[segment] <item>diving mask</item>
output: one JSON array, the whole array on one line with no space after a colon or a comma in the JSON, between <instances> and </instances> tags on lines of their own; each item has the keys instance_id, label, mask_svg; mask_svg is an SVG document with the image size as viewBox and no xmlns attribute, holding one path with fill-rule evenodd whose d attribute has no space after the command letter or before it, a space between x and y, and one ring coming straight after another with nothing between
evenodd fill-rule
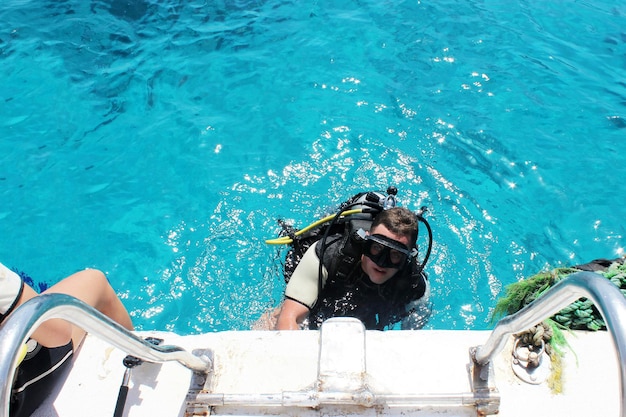
<instances>
[{"instance_id":1,"label":"diving mask","mask_svg":"<svg viewBox=\"0 0 626 417\"><path fill-rule=\"evenodd\" d=\"M412 255L412 251L407 246L400 242L379 234L374 234L365 236L363 244L363 254L372 260L378 266L382 268L392 268L401 269L407 263L407 259Z\"/></svg>"}]
</instances>

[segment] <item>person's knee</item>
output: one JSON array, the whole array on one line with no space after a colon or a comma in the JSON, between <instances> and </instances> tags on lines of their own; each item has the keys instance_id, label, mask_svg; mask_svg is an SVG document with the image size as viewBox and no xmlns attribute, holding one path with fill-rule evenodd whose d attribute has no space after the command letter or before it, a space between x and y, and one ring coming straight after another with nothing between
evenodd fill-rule
<instances>
[{"instance_id":1,"label":"person's knee","mask_svg":"<svg viewBox=\"0 0 626 417\"><path fill-rule=\"evenodd\" d=\"M102 271L95 269L84 269L64 279L49 289L47 292L53 292L64 293L73 296L95 308L100 309L113 302L112 299L116 298L115 292L109 283L105 275Z\"/></svg>"},{"instance_id":2,"label":"person's knee","mask_svg":"<svg viewBox=\"0 0 626 417\"><path fill-rule=\"evenodd\" d=\"M83 279L87 279L91 288L99 293L101 297L108 299L112 298L116 298L116 294L108 280L106 276L102 271L95 269L87 269L83 271L84 275Z\"/></svg>"},{"instance_id":3,"label":"person's knee","mask_svg":"<svg viewBox=\"0 0 626 417\"><path fill-rule=\"evenodd\" d=\"M134 329L132 322L128 313L111 284L109 282L105 274L98 270L86 270L93 283L92 283L94 290L98 292L94 307L107 316L128 329Z\"/></svg>"},{"instance_id":4,"label":"person's knee","mask_svg":"<svg viewBox=\"0 0 626 417\"><path fill-rule=\"evenodd\" d=\"M106 276L102 271L95 269L85 269L79 273L84 274L83 279L88 279L94 283L92 284L99 286L99 287L104 286L110 286L110 285Z\"/></svg>"}]
</instances>

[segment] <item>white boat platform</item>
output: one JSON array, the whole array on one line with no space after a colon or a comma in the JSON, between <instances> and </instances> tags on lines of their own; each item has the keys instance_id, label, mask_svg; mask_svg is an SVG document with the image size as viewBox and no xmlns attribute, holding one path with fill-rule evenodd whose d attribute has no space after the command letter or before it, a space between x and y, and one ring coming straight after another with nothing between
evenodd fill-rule
<instances>
[{"instance_id":1,"label":"white boat platform","mask_svg":"<svg viewBox=\"0 0 626 417\"><path fill-rule=\"evenodd\" d=\"M159 416L324 416L328 415L357 416L473 416L480 415L471 383L469 347L484 345L491 331L365 331L359 321L351 319L334 319L324 324L322 331L233 331L181 337L170 333L139 333L142 337L153 336L165 339L163 344L177 345L191 352L208 349L212 351L213 369L199 393L193 372L176 362L158 363L142 363L131 370L128 395L123 416L136 417ZM498 415L505 417L550 416L620 416L619 368L610 335L606 332L576 332L567 337L571 347L564 357L562 373L562 393L556 395L547 384L530 384L517 377L512 368L512 337L504 350L493 360L495 396L499 398ZM124 352L93 336L88 336L77 356L64 385L36 412L35 416L113 416L119 389L126 369L123 364Z\"/></svg>"},{"instance_id":2,"label":"white boat platform","mask_svg":"<svg viewBox=\"0 0 626 417\"><path fill-rule=\"evenodd\" d=\"M182 336L165 332L129 332L89 306L67 295L50 294L37 297L20 306L0 327L0 378L4 381L0 397L0 417L7 417L12 376L18 361L17 352L32 333L43 321L52 318L66 319L90 332L76 354L63 385L57 387L35 413L34 417L110 416L114 417L269 416L321 417L326 416L454 416L553 417L626 416L626 299L615 285L602 276L581 271L562 280L536 300L518 312L500 320L492 331L423 330L386 332L366 330L358 319L336 318L325 321L319 331L231 331ZM560 365L555 365L543 348L537 351L538 365L529 366L528 349L516 343L515 335L539 323L581 297L589 298L598 308L609 331L566 333L567 344ZM128 391L123 407L116 407L123 380ZM144 362L127 369L125 360L130 353ZM148 336L164 340L156 347L145 340ZM561 385L557 391L549 383L554 375Z\"/></svg>"}]
</instances>

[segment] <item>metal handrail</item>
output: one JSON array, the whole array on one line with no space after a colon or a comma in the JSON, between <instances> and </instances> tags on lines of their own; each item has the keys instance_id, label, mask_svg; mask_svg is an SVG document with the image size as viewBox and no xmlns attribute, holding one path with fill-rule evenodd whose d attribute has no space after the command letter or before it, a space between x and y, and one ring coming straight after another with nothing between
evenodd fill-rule
<instances>
[{"instance_id":1,"label":"metal handrail","mask_svg":"<svg viewBox=\"0 0 626 417\"><path fill-rule=\"evenodd\" d=\"M626 299L619 289L607 279L597 274L590 272L577 272L558 282L543 295L516 313L505 317L499 321L485 344L476 348L473 352L473 360L480 365L484 365L490 362L494 355L503 350L508 336L525 331L558 312L580 298L585 297L591 300L596 306L601 314L612 337L620 370L621 416L626 417Z\"/></svg>"},{"instance_id":2,"label":"metal handrail","mask_svg":"<svg viewBox=\"0 0 626 417\"><path fill-rule=\"evenodd\" d=\"M0 392L0 417L7 416L11 394L13 373L18 364L18 353L22 345L27 341L30 336L44 321L55 318L63 319L74 324L92 334L99 337L119 349L144 361L160 363L171 361L177 361L186 367L196 372L206 373L210 372L212 365L210 358L196 356L176 346L158 346L145 341L95 309L74 297L63 294L44 294L28 301L15 310L0 327L0 381L6 381Z\"/></svg>"}]
</instances>

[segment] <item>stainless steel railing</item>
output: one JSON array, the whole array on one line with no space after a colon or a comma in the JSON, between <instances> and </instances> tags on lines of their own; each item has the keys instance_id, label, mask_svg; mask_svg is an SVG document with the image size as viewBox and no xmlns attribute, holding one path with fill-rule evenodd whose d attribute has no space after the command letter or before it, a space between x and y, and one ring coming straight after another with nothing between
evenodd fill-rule
<instances>
[{"instance_id":1,"label":"stainless steel railing","mask_svg":"<svg viewBox=\"0 0 626 417\"><path fill-rule=\"evenodd\" d=\"M0 417L9 416L8 411L12 385L10 382L18 361L18 353L21 347L25 343L36 328L45 321L54 318L60 318L72 323L127 353L145 361L160 363L171 361L177 361L186 367L196 372L207 373L211 371L212 365L210 358L196 356L176 346L156 346L145 341L90 306L75 298L64 294L45 294L34 298L25 303L13 312L0 327L0 381L4 381L0 394Z\"/></svg>"},{"instance_id":2,"label":"stainless steel railing","mask_svg":"<svg viewBox=\"0 0 626 417\"><path fill-rule=\"evenodd\" d=\"M585 297L592 300L602 315L613 340L620 372L621 394L621 416L626 417L626 299L619 289L608 280L600 275L589 272L579 272L571 275L557 283L539 298L516 313L505 317L499 321L485 344L476 348L472 352L474 362L482 366L488 364L495 354L499 353L504 348L508 336L525 331L558 312L580 298Z\"/></svg>"}]
</instances>

